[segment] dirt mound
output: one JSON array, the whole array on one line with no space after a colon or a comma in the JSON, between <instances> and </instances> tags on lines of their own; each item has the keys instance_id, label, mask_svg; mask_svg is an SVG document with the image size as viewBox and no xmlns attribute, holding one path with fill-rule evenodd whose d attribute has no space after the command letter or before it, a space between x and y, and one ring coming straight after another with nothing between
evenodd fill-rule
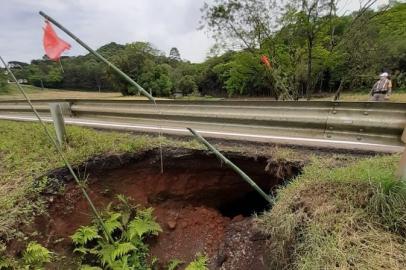
<instances>
[{"instance_id":1,"label":"dirt mound","mask_svg":"<svg viewBox=\"0 0 406 270\"><path fill-rule=\"evenodd\" d=\"M266 260L267 258L266 254L267 250L267 236L257 229L253 223L252 218L247 218L240 221L236 220L230 223L226 230L222 244L221 244L217 253L212 262L211 269L248 269L265 270L269 268Z\"/></svg>"},{"instance_id":2,"label":"dirt mound","mask_svg":"<svg viewBox=\"0 0 406 270\"><path fill-rule=\"evenodd\" d=\"M79 168L81 175L86 171L88 178L89 194L97 207L102 208L112 201L117 193L131 197L136 203L146 206L152 206L158 222L164 230L157 238L150 241L152 255L157 256L162 265L175 258L187 262L191 261L198 252L206 254L211 258L211 269L250 269L253 264L261 255L265 241L261 235L258 239L258 233L252 225L250 217L254 212L260 212L268 208L267 202L258 195L230 169L226 168L213 156L203 151L182 150L174 151L167 150L164 157L165 163L164 174L160 173L156 151L145 152L137 155L104 159L98 158ZM78 227L89 223L91 219L90 210L80 191L70 179L65 170L53 172L54 177L67 181L61 194L47 194L49 203L48 216L37 217L35 229L40 232L39 241L62 255L70 256L72 249L70 237ZM264 157L249 157L228 153L227 156L248 174L263 189L269 192L289 178L299 174L300 164L291 162L277 163ZM284 174L276 175L265 169L279 166Z\"/></svg>"}]
</instances>

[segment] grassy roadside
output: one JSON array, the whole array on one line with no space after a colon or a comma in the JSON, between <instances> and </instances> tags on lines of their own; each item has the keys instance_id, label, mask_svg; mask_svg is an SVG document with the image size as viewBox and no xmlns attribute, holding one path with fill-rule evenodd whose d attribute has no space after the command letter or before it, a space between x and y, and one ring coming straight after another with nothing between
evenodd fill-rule
<instances>
[{"instance_id":1,"label":"grassy roadside","mask_svg":"<svg viewBox=\"0 0 406 270\"><path fill-rule=\"evenodd\" d=\"M22 85L28 95L33 99L49 99L72 98L118 98L122 97L121 93L117 92L102 92L100 93L96 91L68 90L55 89L51 89L47 88L43 90L41 88L30 85ZM21 94L17 88L16 84L9 84L6 91L0 91L0 99L17 99L22 98Z\"/></svg>"},{"instance_id":2,"label":"grassy roadside","mask_svg":"<svg viewBox=\"0 0 406 270\"><path fill-rule=\"evenodd\" d=\"M31 99L113 99L122 100L120 99L129 100L146 100L146 98L142 96L124 96L119 92L103 92L78 90L71 90L53 89L47 88L43 90L41 88L30 85L23 85L24 89ZM0 100L20 99L23 98L21 94L14 83L9 85L6 91L0 91Z\"/></svg>"},{"instance_id":3,"label":"grassy roadside","mask_svg":"<svg viewBox=\"0 0 406 270\"><path fill-rule=\"evenodd\" d=\"M361 91L347 92L343 92L340 97L340 101L369 101L370 99L369 91L363 91L359 90ZM406 102L406 89L395 89L387 102ZM330 101L333 99L333 95L329 95L331 96L315 99L316 100L325 100Z\"/></svg>"},{"instance_id":4,"label":"grassy roadside","mask_svg":"<svg viewBox=\"0 0 406 270\"><path fill-rule=\"evenodd\" d=\"M311 165L306 167L304 173L293 182L279 192L272 210L258 218L258 226L270 236L269 258L274 269L406 269L406 184L396 180L394 172L399 160L399 156L385 156L361 160L341 168L331 168L328 159L323 160L319 159L314 161Z\"/></svg>"}]
</instances>

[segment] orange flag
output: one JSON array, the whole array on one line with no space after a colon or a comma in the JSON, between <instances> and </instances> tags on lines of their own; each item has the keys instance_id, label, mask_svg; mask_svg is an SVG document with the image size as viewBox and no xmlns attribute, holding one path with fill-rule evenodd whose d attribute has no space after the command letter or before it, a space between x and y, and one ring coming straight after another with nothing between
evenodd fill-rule
<instances>
[{"instance_id":1,"label":"orange flag","mask_svg":"<svg viewBox=\"0 0 406 270\"><path fill-rule=\"evenodd\" d=\"M46 55L52 60L59 60L61 55L65 50L69 50L71 47L71 45L58 37L51 25L50 22L46 21L46 24L44 28L43 44Z\"/></svg>"},{"instance_id":2,"label":"orange flag","mask_svg":"<svg viewBox=\"0 0 406 270\"><path fill-rule=\"evenodd\" d=\"M261 61L267 68L271 69L272 67L271 63L269 59L266 55L262 55L261 57Z\"/></svg>"}]
</instances>

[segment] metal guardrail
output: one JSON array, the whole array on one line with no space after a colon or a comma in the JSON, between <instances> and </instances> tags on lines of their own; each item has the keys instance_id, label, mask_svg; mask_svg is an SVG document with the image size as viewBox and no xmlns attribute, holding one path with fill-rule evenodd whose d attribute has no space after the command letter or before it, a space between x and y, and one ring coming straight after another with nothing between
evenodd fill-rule
<instances>
[{"instance_id":1,"label":"metal guardrail","mask_svg":"<svg viewBox=\"0 0 406 270\"><path fill-rule=\"evenodd\" d=\"M291 136L332 140L341 140L394 145L402 145L401 136L406 124L406 103L350 102L306 101L192 101L161 100L157 102L161 113L157 112L155 106L148 101L69 99L59 100L38 100L33 102L38 111L46 116L49 112L49 102L61 102L65 104L66 113L78 118L95 119L108 119L116 122L183 127L189 126L198 127L203 125L210 126L215 130L228 131L242 131L249 132L255 130L256 134L262 134L280 136ZM8 101L0 100L0 113L31 113L24 100L12 100Z\"/></svg>"}]
</instances>

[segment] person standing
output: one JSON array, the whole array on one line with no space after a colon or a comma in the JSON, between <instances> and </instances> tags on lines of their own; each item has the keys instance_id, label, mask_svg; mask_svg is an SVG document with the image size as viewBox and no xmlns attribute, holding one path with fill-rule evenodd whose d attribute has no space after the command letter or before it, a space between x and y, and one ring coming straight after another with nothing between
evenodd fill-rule
<instances>
[{"instance_id":1,"label":"person standing","mask_svg":"<svg viewBox=\"0 0 406 270\"><path fill-rule=\"evenodd\" d=\"M380 79L376 82L371 90L370 94L371 96L371 101L381 101L388 100L390 95L391 95L392 89L392 83L387 72L385 72L380 75Z\"/></svg>"}]
</instances>

